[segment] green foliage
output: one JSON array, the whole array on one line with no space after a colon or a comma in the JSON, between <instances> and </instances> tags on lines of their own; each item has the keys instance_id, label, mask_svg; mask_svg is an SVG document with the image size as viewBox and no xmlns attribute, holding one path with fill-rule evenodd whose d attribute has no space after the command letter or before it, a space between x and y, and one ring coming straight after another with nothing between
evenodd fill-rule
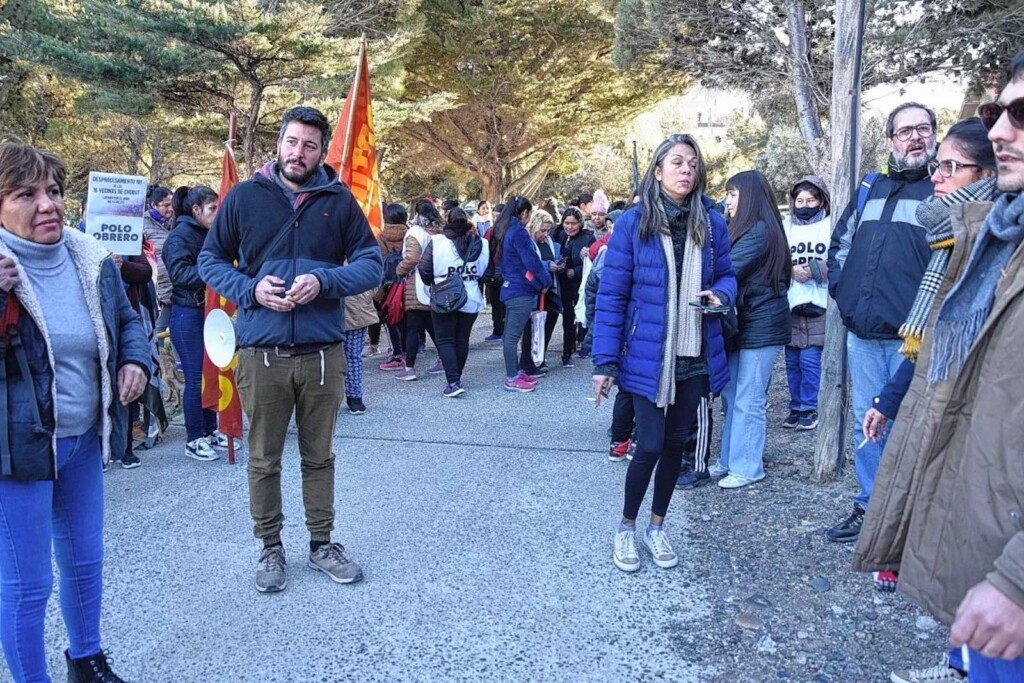
<instances>
[{"instance_id":1,"label":"green foliage","mask_svg":"<svg viewBox=\"0 0 1024 683\"><path fill-rule=\"evenodd\" d=\"M616 128L682 83L680 75L652 78L652 71L640 64L633 73L619 73L610 62L613 34L612 17L599 5L589 0L475 0L422 0L418 11L429 29L415 42L405 63L405 97L415 100L444 92L454 104L426 120L409 123L401 128L401 135L420 142L478 179L484 193L491 201L527 186L560 150L610 137Z\"/></svg>"}]
</instances>

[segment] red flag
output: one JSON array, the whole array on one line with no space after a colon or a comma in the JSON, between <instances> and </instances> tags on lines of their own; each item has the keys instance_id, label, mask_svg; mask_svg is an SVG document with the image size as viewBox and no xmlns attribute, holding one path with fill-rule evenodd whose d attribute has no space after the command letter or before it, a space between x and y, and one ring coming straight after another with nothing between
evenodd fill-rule
<instances>
[{"instance_id":1,"label":"red flag","mask_svg":"<svg viewBox=\"0 0 1024 683\"><path fill-rule=\"evenodd\" d=\"M380 182L375 141L366 43L364 38L361 44L356 74L342 110L335 136L332 140L327 153L325 163L337 172L342 182L348 186L367 217L374 235L380 236L383 225Z\"/></svg>"},{"instance_id":2,"label":"red flag","mask_svg":"<svg viewBox=\"0 0 1024 683\"><path fill-rule=\"evenodd\" d=\"M202 407L218 411L218 430L232 439L231 448L229 448L229 461L233 463L233 440L243 436L242 410L234 375L234 369L237 364L237 355L227 369L222 370L213 364L208 355L204 352L202 379ZM222 165L222 176L219 195L219 203L223 201L233 186L238 183L238 172L230 145L225 150ZM221 309L232 317L238 307L234 303L217 294L211 287L207 286L206 293L205 315L216 309Z\"/></svg>"}]
</instances>

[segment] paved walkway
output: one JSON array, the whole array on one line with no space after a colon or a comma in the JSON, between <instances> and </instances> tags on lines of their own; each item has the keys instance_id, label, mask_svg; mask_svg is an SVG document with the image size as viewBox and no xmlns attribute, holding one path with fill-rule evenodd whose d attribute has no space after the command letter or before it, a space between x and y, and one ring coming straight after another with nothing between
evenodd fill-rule
<instances>
[{"instance_id":1,"label":"paved walkway","mask_svg":"<svg viewBox=\"0 0 1024 683\"><path fill-rule=\"evenodd\" d=\"M144 454L141 470L112 469L107 476L106 571L103 629L119 673L134 683L160 682L451 681L650 681L776 680L776 665L736 679L728 658L700 654L717 648L714 629L727 628L734 646L754 650L754 641L733 624L735 608L724 619L705 551L715 552L716 539L682 531L703 518L677 514L672 534L683 561L675 571L658 570L647 561L639 575L625 576L611 564L611 535L618 518L624 465L608 463L604 455L611 404L596 409L588 402L590 366L554 370L534 395L514 395L501 391L501 346L483 344L478 326L461 400L444 399L442 376L402 384L366 362L365 416L340 416L334 446L338 456L336 536L365 570L365 582L342 587L304 566L308 538L304 529L296 439L290 434L286 448L284 482L289 585L283 594L261 595L252 587L259 544L252 538L243 452L237 465L194 462L183 455L183 427L173 426L164 444ZM66 638L54 598L47 623L52 675L62 681ZM427 351L421 370L434 363L434 352ZM673 510L687 503L678 495ZM790 480L786 487L811 486Z\"/></svg>"}]
</instances>

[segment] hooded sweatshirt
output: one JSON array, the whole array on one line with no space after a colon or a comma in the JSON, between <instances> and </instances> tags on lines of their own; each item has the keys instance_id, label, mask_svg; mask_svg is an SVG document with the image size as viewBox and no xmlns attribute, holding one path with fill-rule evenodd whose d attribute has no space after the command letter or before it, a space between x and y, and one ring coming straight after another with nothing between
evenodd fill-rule
<instances>
[{"instance_id":1,"label":"hooded sweatshirt","mask_svg":"<svg viewBox=\"0 0 1024 683\"><path fill-rule=\"evenodd\" d=\"M793 280L788 295L790 308L798 315L802 314L806 317L816 317L815 314L823 314L828 302L826 259L831 236L830 196L825 182L817 176L809 175L799 180L794 186L805 183L813 184L822 193L823 205L809 218L799 217L791 191L789 199L789 214L784 221L784 228L791 252L793 266L806 265L810 267L812 279L803 283Z\"/></svg>"}]
</instances>

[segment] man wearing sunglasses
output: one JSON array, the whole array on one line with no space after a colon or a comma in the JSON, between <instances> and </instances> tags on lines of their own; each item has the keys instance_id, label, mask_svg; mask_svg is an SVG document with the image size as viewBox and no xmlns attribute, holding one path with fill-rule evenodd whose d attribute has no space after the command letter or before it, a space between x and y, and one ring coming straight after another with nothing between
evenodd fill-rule
<instances>
[{"instance_id":1,"label":"man wearing sunglasses","mask_svg":"<svg viewBox=\"0 0 1024 683\"><path fill-rule=\"evenodd\" d=\"M997 194L992 204L964 203L952 208L953 229L969 236L955 259L962 259L955 282L943 282L949 293L932 313L933 329L926 337L909 395L948 395L948 400L931 400L926 418L897 421L870 512L853 563L857 570L900 569L898 588L951 627L950 642L954 648L966 647L965 665L971 683L1024 681L1024 381L1024 357L1020 352L1024 329L1024 140L1024 55L1022 51L1011 64L1008 82L996 102L984 105L978 113L988 130L997 162ZM967 681L961 674L937 666L928 681ZM919 441L909 450L903 444Z\"/></svg>"},{"instance_id":2,"label":"man wearing sunglasses","mask_svg":"<svg viewBox=\"0 0 1024 683\"><path fill-rule=\"evenodd\" d=\"M886 174L869 174L834 226L828 257L829 292L838 305L844 324L848 328L847 351L852 382L853 426L856 473L860 487L850 516L825 532L828 539L837 542L857 541L884 447L884 440L862 442L858 435L865 415L877 394L895 374L903 360L899 330L910 311L931 255L925 231L915 216L918 205L932 196L933 188L928 167L937 151L935 114L925 106L913 102L901 104L888 115L886 131L890 153Z\"/></svg>"}]
</instances>

